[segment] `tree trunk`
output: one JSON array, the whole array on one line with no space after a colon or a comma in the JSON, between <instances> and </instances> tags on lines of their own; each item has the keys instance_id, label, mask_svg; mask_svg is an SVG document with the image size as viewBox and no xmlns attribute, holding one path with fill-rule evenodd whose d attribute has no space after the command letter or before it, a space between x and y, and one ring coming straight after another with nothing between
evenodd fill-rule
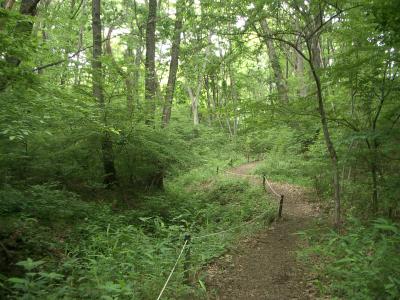
<instances>
[{"instance_id":1,"label":"tree trunk","mask_svg":"<svg viewBox=\"0 0 400 300\"><path fill-rule=\"evenodd\" d=\"M202 88L203 80L203 75L205 74L208 58L210 54L211 37L211 33L210 31L208 38L208 46L206 50L206 52L201 68L198 73L196 89L194 93L192 89L189 85L187 88L189 95L192 101L192 106L193 122L195 126L199 125L199 120L198 109L200 96Z\"/></svg>"},{"instance_id":2,"label":"tree trunk","mask_svg":"<svg viewBox=\"0 0 400 300\"><path fill-rule=\"evenodd\" d=\"M377 172L377 165L375 162L376 158L374 156L371 166L372 186L373 184L372 200L373 210L375 214L378 212L378 191Z\"/></svg>"},{"instance_id":3,"label":"tree trunk","mask_svg":"<svg viewBox=\"0 0 400 300\"><path fill-rule=\"evenodd\" d=\"M132 69L133 61L132 62L133 53L132 49L128 44L128 48L126 51L125 56L126 60L128 63L127 69L127 73L125 76L126 97L126 103L128 114L131 115L133 111L134 95L134 78L132 77L134 65Z\"/></svg>"},{"instance_id":4,"label":"tree trunk","mask_svg":"<svg viewBox=\"0 0 400 300\"><path fill-rule=\"evenodd\" d=\"M279 58L276 52L273 40L270 39L264 36L272 34L271 33L267 20L263 19L260 23L263 31L263 38L267 47L268 55L274 75L279 97L283 103L288 103L288 93L287 84L284 78L283 74L282 69L279 62Z\"/></svg>"},{"instance_id":5,"label":"tree trunk","mask_svg":"<svg viewBox=\"0 0 400 300\"><path fill-rule=\"evenodd\" d=\"M299 96L303 98L307 96L308 93L307 88L305 75L304 64L304 59L296 50L294 54L295 56L295 73L299 83L299 87L297 92ZM296 22L296 29L299 33L301 30L300 26L298 22ZM300 51L302 51L302 48L300 44L297 45Z\"/></svg>"},{"instance_id":6,"label":"tree trunk","mask_svg":"<svg viewBox=\"0 0 400 300\"><path fill-rule=\"evenodd\" d=\"M101 12L101 0L92 0L92 21L93 43L92 75L93 85L93 95L98 103L102 120L105 126L107 125L107 119L103 89L103 77L101 57L102 55L102 37ZM117 180L114 163L113 146L111 138L108 132L104 131L102 136L101 145L104 174L103 182L108 188L115 184Z\"/></svg>"},{"instance_id":7,"label":"tree trunk","mask_svg":"<svg viewBox=\"0 0 400 300\"><path fill-rule=\"evenodd\" d=\"M217 119L221 129L224 130L224 127L222 122L221 119L219 109L220 111L218 96L219 98L218 91L218 83L216 82L215 75L212 75L211 78L212 99L212 102L214 110L215 116Z\"/></svg>"},{"instance_id":8,"label":"tree trunk","mask_svg":"<svg viewBox=\"0 0 400 300\"><path fill-rule=\"evenodd\" d=\"M295 54L296 56L296 66L295 70L296 72L296 78L297 76L299 82L298 95L303 98L307 96L308 93L306 84L304 68L304 61L302 56L296 52Z\"/></svg>"},{"instance_id":9,"label":"tree trunk","mask_svg":"<svg viewBox=\"0 0 400 300\"><path fill-rule=\"evenodd\" d=\"M15 3L15 0L7 0L2 3L2 8L9 10L11 10L13 7Z\"/></svg>"},{"instance_id":10,"label":"tree trunk","mask_svg":"<svg viewBox=\"0 0 400 300\"><path fill-rule=\"evenodd\" d=\"M374 213L377 214L379 209L378 194L378 186L377 173L379 168L378 153L379 141L378 141L376 129L378 120L382 111L383 106L386 99L388 95L385 91L385 84L387 73L386 75L387 69L385 69L384 75L382 80L383 80L380 90L380 94L379 99L380 101L375 114L372 120L371 127L374 137L372 140L372 146L369 142L367 138L368 149L372 151L371 166L372 188L373 188L372 195L372 204Z\"/></svg>"},{"instance_id":11,"label":"tree trunk","mask_svg":"<svg viewBox=\"0 0 400 300\"><path fill-rule=\"evenodd\" d=\"M193 91L191 87L189 86L187 86L187 90L190 98L191 100L191 110L193 119L193 123L195 126L199 125L198 105L198 97L197 93L193 93Z\"/></svg>"},{"instance_id":12,"label":"tree trunk","mask_svg":"<svg viewBox=\"0 0 400 300\"><path fill-rule=\"evenodd\" d=\"M139 108L140 106L139 95L139 91L140 71L140 67L142 59L142 49L141 42L139 42L139 44L136 49L134 65L133 78L133 89L134 97L136 100L136 107Z\"/></svg>"},{"instance_id":13,"label":"tree trunk","mask_svg":"<svg viewBox=\"0 0 400 300\"><path fill-rule=\"evenodd\" d=\"M80 85L81 79L81 73L80 68L79 68L81 63L80 58L81 58L80 51L76 56L76 60L75 67L76 65L74 76L74 84L76 85ZM82 24L79 29L78 49L79 50L81 50L83 46L84 34L84 28L83 24ZM82 11L85 11L86 3L85 5L85 0L83 0Z\"/></svg>"},{"instance_id":14,"label":"tree trunk","mask_svg":"<svg viewBox=\"0 0 400 300\"><path fill-rule=\"evenodd\" d=\"M15 36L28 38L31 35L33 27L33 22L29 20L19 20L16 25L13 34ZM19 11L20 14L27 16L36 16L37 11L37 7L40 1L41 0L22 0ZM15 56L12 56L5 54L5 59L8 66L6 66L12 68L20 66L21 59ZM6 89L7 86L12 79L8 75L0 77L0 92ZM15 1L7 1L3 4L4 8L10 10L14 6Z\"/></svg>"},{"instance_id":15,"label":"tree trunk","mask_svg":"<svg viewBox=\"0 0 400 300\"><path fill-rule=\"evenodd\" d=\"M209 76L207 75L205 76L204 77L204 83L206 91L207 103L208 121L209 125L211 126L213 122L213 117L215 109L213 104L212 106L212 102L210 90Z\"/></svg>"},{"instance_id":16,"label":"tree trunk","mask_svg":"<svg viewBox=\"0 0 400 300\"><path fill-rule=\"evenodd\" d=\"M238 120L239 120L237 112L238 99L239 99L237 90L236 86L236 82L235 77L230 67L229 69L229 73L231 85L231 94L233 106L233 133L234 137L237 133L238 125Z\"/></svg>"},{"instance_id":17,"label":"tree trunk","mask_svg":"<svg viewBox=\"0 0 400 300\"><path fill-rule=\"evenodd\" d=\"M155 65L155 55L156 39L155 35L156 27L157 5L157 0L149 0L148 7L148 13L146 29L146 48L145 71L145 104L146 124L153 124L156 104L155 102L156 98L157 87Z\"/></svg>"},{"instance_id":18,"label":"tree trunk","mask_svg":"<svg viewBox=\"0 0 400 300\"><path fill-rule=\"evenodd\" d=\"M167 126L170 120L171 116L171 111L176 82L176 77L178 68L179 60L179 54L181 38L182 24L182 20L183 16L181 11L183 3L183 0L178 0L176 3L176 17L174 31L174 35L172 43L171 52L171 57L169 71L168 81L166 89L162 120L162 125L163 127Z\"/></svg>"},{"instance_id":19,"label":"tree trunk","mask_svg":"<svg viewBox=\"0 0 400 300\"><path fill-rule=\"evenodd\" d=\"M319 72L323 65L319 40L319 34L315 34L311 37L311 41L307 41L307 46L310 59L309 63L314 81L315 81L317 92L318 109L322 126L325 141L330 158L332 166L333 172L333 180L335 204L335 227L338 228L340 227L341 219L341 210L340 187L340 172L338 164L338 159L337 154L330 135L328 123L325 110L321 82ZM315 26L319 26L320 22L321 21L317 21Z\"/></svg>"},{"instance_id":20,"label":"tree trunk","mask_svg":"<svg viewBox=\"0 0 400 300\"><path fill-rule=\"evenodd\" d=\"M118 64L115 60L113 54L111 44L111 39L112 35L113 27L111 26L108 31L107 38L105 44L105 49L106 53L111 59L114 67L118 74L124 79L125 83L127 104L127 108L129 116L131 116L133 109L134 93L135 83L135 79L132 75L134 66L133 66L133 61L128 61L133 55L132 50L129 45L124 57L128 60L126 73Z\"/></svg>"}]
</instances>

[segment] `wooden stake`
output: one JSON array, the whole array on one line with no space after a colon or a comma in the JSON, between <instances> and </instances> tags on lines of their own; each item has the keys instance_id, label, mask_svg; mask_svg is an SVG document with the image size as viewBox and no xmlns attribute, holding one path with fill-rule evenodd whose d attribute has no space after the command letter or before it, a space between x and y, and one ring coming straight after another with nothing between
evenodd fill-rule
<instances>
[{"instance_id":1,"label":"wooden stake","mask_svg":"<svg viewBox=\"0 0 400 300\"><path fill-rule=\"evenodd\" d=\"M190 234L186 234L184 238L185 241L187 241L187 248L185 253L184 268L184 283L188 285L191 283L190 276L190 267L191 255L190 244L191 238Z\"/></svg>"},{"instance_id":2,"label":"wooden stake","mask_svg":"<svg viewBox=\"0 0 400 300\"><path fill-rule=\"evenodd\" d=\"M279 203L278 218L280 219L282 217L282 213L283 205L284 195L281 195L280 203Z\"/></svg>"},{"instance_id":3,"label":"wooden stake","mask_svg":"<svg viewBox=\"0 0 400 300\"><path fill-rule=\"evenodd\" d=\"M263 184L262 182L263 186L264 191L266 191L266 176L267 175L263 174Z\"/></svg>"}]
</instances>

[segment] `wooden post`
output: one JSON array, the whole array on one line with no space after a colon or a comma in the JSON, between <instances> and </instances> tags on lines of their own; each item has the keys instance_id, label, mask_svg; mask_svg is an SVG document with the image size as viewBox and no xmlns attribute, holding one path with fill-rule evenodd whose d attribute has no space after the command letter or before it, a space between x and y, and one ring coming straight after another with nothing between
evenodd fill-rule
<instances>
[{"instance_id":1,"label":"wooden post","mask_svg":"<svg viewBox=\"0 0 400 300\"><path fill-rule=\"evenodd\" d=\"M187 241L187 248L185 253L184 268L184 283L188 285L191 283L190 276L190 268L191 252L190 247L191 235L189 234L185 234L184 241Z\"/></svg>"},{"instance_id":2,"label":"wooden post","mask_svg":"<svg viewBox=\"0 0 400 300\"><path fill-rule=\"evenodd\" d=\"M279 203L278 218L280 219L282 217L282 213L283 205L284 195L281 195L280 203Z\"/></svg>"},{"instance_id":3,"label":"wooden post","mask_svg":"<svg viewBox=\"0 0 400 300\"><path fill-rule=\"evenodd\" d=\"M267 175L263 174L263 184L262 182L263 186L264 191L266 191L266 176Z\"/></svg>"}]
</instances>

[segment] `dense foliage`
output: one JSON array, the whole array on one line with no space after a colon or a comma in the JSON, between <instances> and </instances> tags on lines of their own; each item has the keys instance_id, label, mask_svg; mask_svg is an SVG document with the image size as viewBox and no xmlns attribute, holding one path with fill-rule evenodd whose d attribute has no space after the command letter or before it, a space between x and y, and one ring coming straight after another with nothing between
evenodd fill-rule
<instances>
[{"instance_id":1,"label":"dense foliage","mask_svg":"<svg viewBox=\"0 0 400 300\"><path fill-rule=\"evenodd\" d=\"M362 224L359 220L353 219L349 220L347 232L342 235L332 231L326 233L326 227L312 232L308 232L307 236L313 246L306 253L316 267L318 274L315 282L323 292L345 299L397 299L400 292L399 269L400 262L398 256L400 233L398 224L381 218L367 224Z\"/></svg>"},{"instance_id":2,"label":"dense foliage","mask_svg":"<svg viewBox=\"0 0 400 300\"><path fill-rule=\"evenodd\" d=\"M227 179L221 174L228 168L250 160L262 160L255 173L280 181L305 185L313 191L327 221L333 215L335 232L319 231L308 236L320 258L321 291L335 297L357 299L398 298L400 293L398 249L399 245L400 189L398 171L400 167L399 51L400 41L399 2L395 0L261 0L201 1L177 0L166 1L114 0L1 0L0 9L0 298L47 299L61 298L154 299L178 253L184 233L202 235L234 227L262 214L267 223L276 212L272 202L264 201L262 189L242 180ZM192 244L192 285L184 284L181 264L166 293L169 298L204 297L207 290L201 269L207 262L221 254L244 232L255 229L260 223Z\"/></svg>"}]
</instances>

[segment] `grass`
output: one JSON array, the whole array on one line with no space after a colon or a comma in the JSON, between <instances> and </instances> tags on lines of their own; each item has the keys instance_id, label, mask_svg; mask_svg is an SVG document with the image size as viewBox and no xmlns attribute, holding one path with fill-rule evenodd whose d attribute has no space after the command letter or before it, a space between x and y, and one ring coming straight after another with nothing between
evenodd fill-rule
<instances>
[{"instance_id":1,"label":"grass","mask_svg":"<svg viewBox=\"0 0 400 300\"><path fill-rule=\"evenodd\" d=\"M266 155L266 156L262 163L258 166L254 172L254 174L261 175L265 174L268 179L275 181L282 182L299 185L307 187L311 187L313 183L310 177L310 173L312 172L310 164L305 158L300 155L273 153Z\"/></svg>"},{"instance_id":2,"label":"grass","mask_svg":"<svg viewBox=\"0 0 400 300\"><path fill-rule=\"evenodd\" d=\"M80 298L103 299L155 299L173 265L182 244L184 234L189 232L195 237L233 228L237 229L199 240L193 239L191 246L191 272L195 282L190 286L183 284L183 267L180 263L165 293L165 299L174 299L184 297L204 297L204 290L202 269L204 265L222 254L241 236L249 233L269 222L275 213L276 208L272 202L258 200L265 197L264 191L244 180L217 175L206 166L167 180L164 193L143 194L139 208L132 210L115 210L112 205L105 203L87 203L75 194L60 190L54 185L35 186L23 191L12 186L2 189L0 197L0 211L2 219L0 234L3 246L14 254L2 260L0 282L2 289L1 296L27 299ZM261 222L237 228L236 227L262 214Z\"/></svg>"}]
</instances>

